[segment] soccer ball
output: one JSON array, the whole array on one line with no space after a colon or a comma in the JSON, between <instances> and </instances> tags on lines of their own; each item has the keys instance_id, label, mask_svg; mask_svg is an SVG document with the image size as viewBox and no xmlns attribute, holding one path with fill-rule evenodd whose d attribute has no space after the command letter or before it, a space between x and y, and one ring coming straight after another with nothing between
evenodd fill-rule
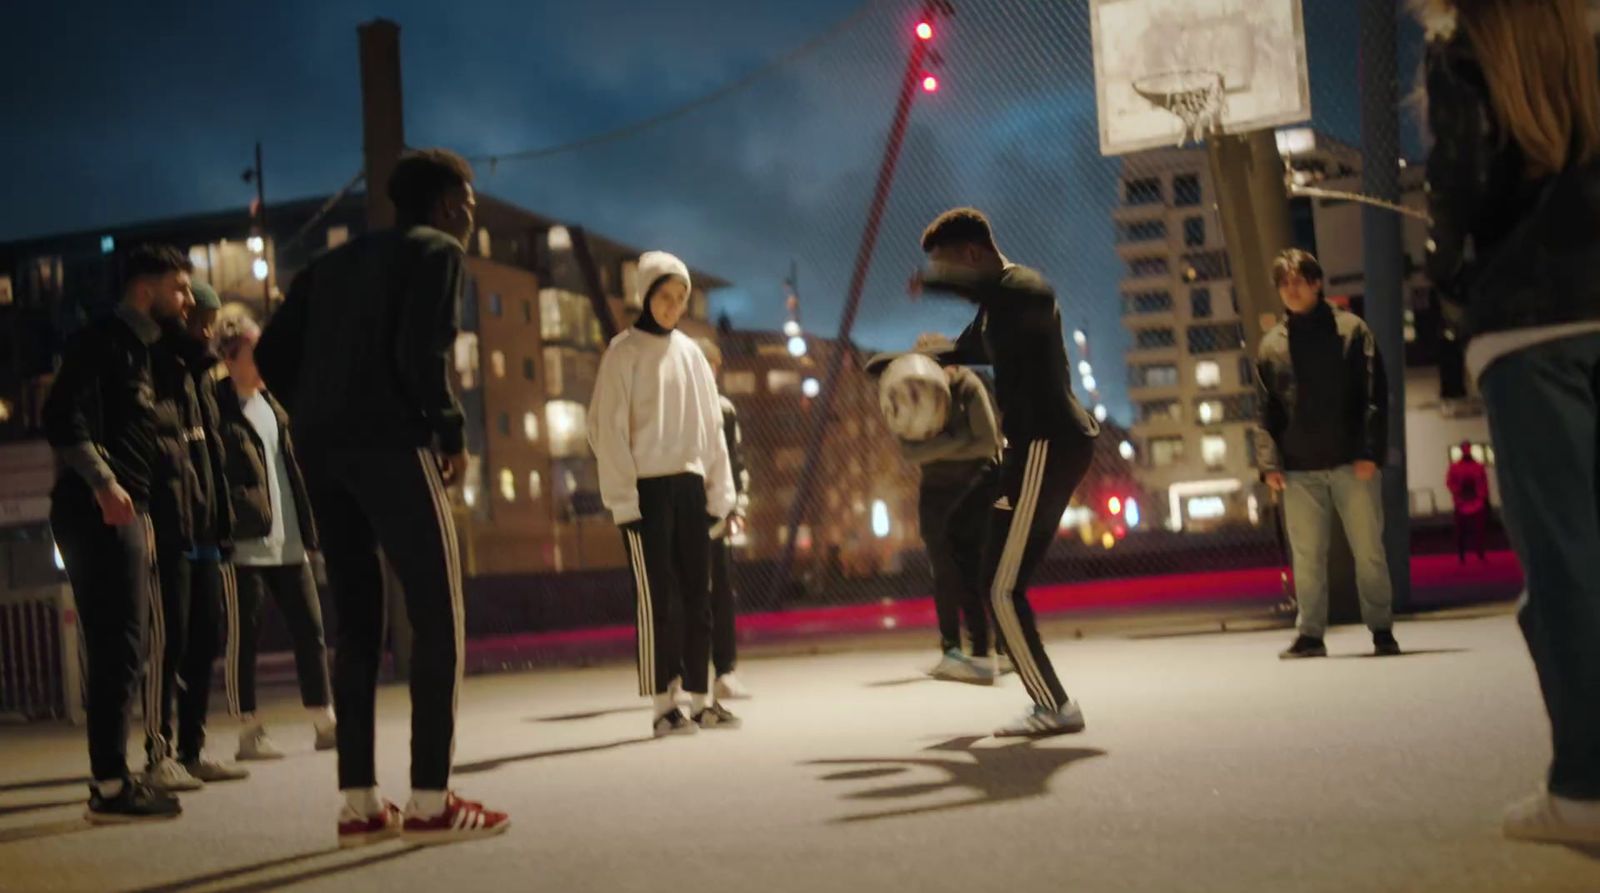
<instances>
[{"instance_id":1,"label":"soccer ball","mask_svg":"<svg viewBox=\"0 0 1600 893\"><path fill-rule=\"evenodd\" d=\"M947 421L951 399L948 378L940 366L930 357L920 354L907 354L892 361L882 374L879 383L879 404L890 431L900 439L913 442L927 440L944 429Z\"/></svg>"}]
</instances>

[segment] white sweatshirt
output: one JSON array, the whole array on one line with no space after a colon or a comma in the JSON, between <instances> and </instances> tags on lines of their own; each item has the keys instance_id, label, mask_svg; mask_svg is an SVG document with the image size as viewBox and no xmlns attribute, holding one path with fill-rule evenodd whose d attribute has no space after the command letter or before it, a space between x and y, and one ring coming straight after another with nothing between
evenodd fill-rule
<instances>
[{"instance_id":1,"label":"white sweatshirt","mask_svg":"<svg viewBox=\"0 0 1600 893\"><path fill-rule=\"evenodd\" d=\"M615 337L601 360L588 416L588 439L597 458L602 500L620 526L641 519L637 483L641 479L688 473L704 476L708 515L724 519L735 507L735 493L724 436L720 399L709 364L694 341L679 331L661 337L632 327Z\"/></svg>"}]
</instances>

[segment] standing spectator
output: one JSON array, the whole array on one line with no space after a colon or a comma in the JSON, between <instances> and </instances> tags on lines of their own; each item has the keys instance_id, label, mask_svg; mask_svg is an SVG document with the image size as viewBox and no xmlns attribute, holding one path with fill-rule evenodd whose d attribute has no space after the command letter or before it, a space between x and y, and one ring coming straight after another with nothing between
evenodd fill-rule
<instances>
[{"instance_id":1,"label":"standing spectator","mask_svg":"<svg viewBox=\"0 0 1600 893\"><path fill-rule=\"evenodd\" d=\"M1328 613L1328 553L1334 517L1342 523L1355 560L1362 615L1372 634L1376 654L1395 655L1401 651L1392 633L1392 586L1384 541L1380 464L1387 446L1387 399L1382 364L1371 332L1359 317L1330 306L1322 293L1323 273L1318 261L1307 252L1291 248L1279 254L1272 267L1272 277L1289 317L1265 335L1259 347L1257 391L1260 425L1256 441L1265 480L1272 489L1282 493L1298 603L1297 638L1279 657L1290 659L1327 656L1324 640Z\"/></svg>"},{"instance_id":2,"label":"standing spectator","mask_svg":"<svg viewBox=\"0 0 1600 893\"><path fill-rule=\"evenodd\" d=\"M1467 340L1467 373L1477 380L1488 410L1505 525L1525 572L1527 588L1519 616L1551 722L1554 753L1545 788L1507 811L1503 831L1512 838L1579 844L1600 844L1600 490L1600 252L1600 78L1584 0L1432 0L1424 5L1428 118L1435 141L1427 165L1431 227L1426 268Z\"/></svg>"},{"instance_id":3,"label":"standing spectator","mask_svg":"<svg viewBox=\"0 0 1600 893\"><path fill-rule=\"evenodd\" d=\"M749 473L742 456L742 433L735 404L718 387L724 435L735 492L734 509L722 524L713 526L711 531L710 596L713 629L712 638L713 694L719 700L747 700L751 695L736 675L737 649L735 594L731 582L732 539L744 528L749 500ZM723 364L722 351L707 337L695 341L710 364L714 381L720 383Z\"/></svg>"},{"instance_id":4,"label":"standing spectator","mask_svg":"<svg viewBox=\"0 0 1600 893\"><path fill-rule=\"evenodd\" d=\"M1460 563L1465 564L1469 540L1474 542L1480 561L1486 561L1485 546L1489 492L1488 477L1484 466L1473 457L1471 441L1461 443L1461 458L1450 466L1447 476L1447 486L1451 493L1454 505Z\"/></svg>"},{"instance_id":5,"label":"standing spectator","mask_svg":"<svg viewBox=\"0 0 1600 893\"><path fill-rule=\"evenodd\" d=\"M339 786L345 801L336 826L340 846L360 846L398 835L414 843L446 843L504 833L509 816L456 795L448 786L455 743L457 701L465 666L465 607L459 548L448 488L460 482L467 464L463 412L451 388L450 368L466 271L463 245L474 231L473 171L463 158L443 149L410 151L399 160L386 187L398 219L395 228L369 232L321 256L296 277L285 302L257 344L256 360L263 379L289 410L340 621L335 678ZM400 579L413 634L411 670L411 798L404 813L378 796L375 765L376 695L387 618L380 550Z\"/></svg>"},{"instance_id":6,"label":"standing spectator","mask_svg":"<svg viewBox=\"0 0 1600 893\"><path fill-rule=\"evenodd\" d=\"M228 465L228 480L235 513L234 575L228 589L229 642L226 671L230 707L240 720L238 760L275 760L285 756L268 735L264 722L256 713L256 661L262 608L269 592L285 620L292 640L302 704L314 729L316 751L335 749L336 737L321 606L308 554L316 548L316 530L286 411L263 386L253 355L261 331L253 320L242 318L225 322L219 336L219 351L230 373L217 389Z\"/></svg>"},{"instance_id":7,"label":"standing spectator","mask_svg":"<svg viewBox=\"0 0 1600 893\"><path fill-rule=\"evenodd\" d=\"M164 653L150 497L158 459L158 423L152 355L162 332L158 320L179 318L191 301L188 260L168 246L140 246L124 258L122 299L111 316L91 324L71 338L43 410L47 436L56 458L56 480L51 499L51 527L66 566L83 632L87 665L87 732L92 778L87 818L91 823L117 823L177 817L182 811L177 797L153 789L129 773L126 751L135 689L146 665L144 710L147 734L159 736L161 662Z\"/></svg>"}]
</instances>

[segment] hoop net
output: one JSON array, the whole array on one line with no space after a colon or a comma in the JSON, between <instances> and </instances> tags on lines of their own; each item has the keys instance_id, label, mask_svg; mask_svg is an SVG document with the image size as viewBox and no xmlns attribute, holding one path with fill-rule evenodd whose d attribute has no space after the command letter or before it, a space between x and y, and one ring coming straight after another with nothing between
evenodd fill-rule
<instances>
[{"instance_id":1,"label":"hoop net","mask_svg":"<svg viewBox=\"0 0 1600 893\"><path fill-rule=\"evenodd\" d=\"M1226 95L1222 76L1219 72L1199 70L1181 70L1154 74L1137 78L1131 83L1134 91L1151 103L1167 110L1180 119L1183 125L1180 131L1177 146L1199 141L1207 135L1220 130L1222 117L1226 109Z\"/></svg>"}]
</instances>

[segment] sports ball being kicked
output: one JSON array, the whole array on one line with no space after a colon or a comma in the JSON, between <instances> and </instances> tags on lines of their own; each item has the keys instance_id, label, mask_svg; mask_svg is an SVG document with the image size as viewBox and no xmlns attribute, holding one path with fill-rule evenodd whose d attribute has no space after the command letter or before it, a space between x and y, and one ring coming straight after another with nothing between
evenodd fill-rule
<instances>
[{"instance_id":1,"label":"sports ball being kicked","mask_svg":"<svg viewBox=\"0 0 1600 893\"><path fill-rule=\"evenodd\" d=\"M936 361L923 354L907 354L892 361L883 372L879 382L880 407L891 433L902 440L914 442L927 440L945 428L951 400L948 377Z\"/></svg>"}]
</instances>

